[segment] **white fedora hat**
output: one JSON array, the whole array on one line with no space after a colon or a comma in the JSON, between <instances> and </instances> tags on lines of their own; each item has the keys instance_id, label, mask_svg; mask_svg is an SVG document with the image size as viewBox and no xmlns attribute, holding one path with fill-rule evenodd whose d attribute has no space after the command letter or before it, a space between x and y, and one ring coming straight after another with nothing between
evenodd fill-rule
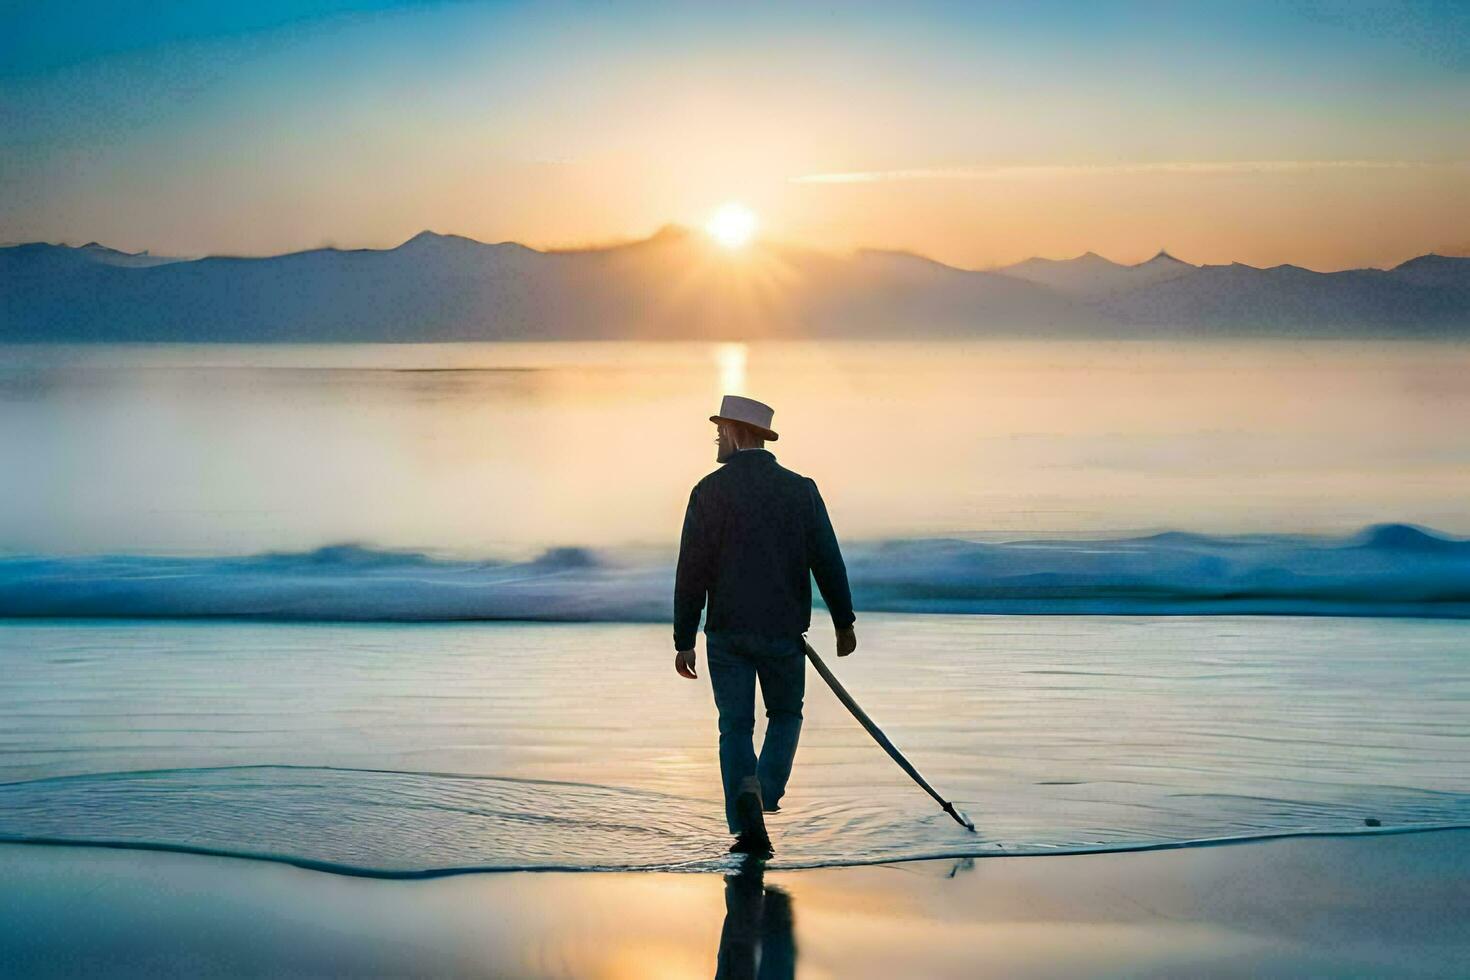
<instances>
[{"instance_id":1,"label":"white fedora hat","mask_svg":"<svg viewBox=\"0 0 1470 980\"><path fill-rule=\"evenodd\" d=\"M771 429L774 411L770 406L756 400L736 395L723 395L719 414L710 416L711 422L736 422L748 425L760 431L766 441L775 441L779 438L777 433Z\"/></svg>"}]
</instances>

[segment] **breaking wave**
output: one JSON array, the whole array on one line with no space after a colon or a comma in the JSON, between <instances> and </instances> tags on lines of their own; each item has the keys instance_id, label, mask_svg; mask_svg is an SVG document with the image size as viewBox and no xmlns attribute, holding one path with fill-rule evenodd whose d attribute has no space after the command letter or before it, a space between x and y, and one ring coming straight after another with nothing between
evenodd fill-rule
<instances>
[{"instance_id":1,"label":"breaking wave","mask_svg":"<svg viewBox=\"0 0 1470 980\"><path fill-rule=\"evenodd\" d=\"M1470 617L1470 542L1406 525L1388 523L1340 539L1281 535L1219 537L1173 532L1131 539L989 543L955 539L915 539L852 543L845 548L855 604L859 611L1074 614L1271 614ZM529 561L463 560L341 544L308 552L231 557L108 556L104 557L15 556L0 559L0 617L233 617L307 621L445 621L449 620L666 621L672 616L672 555L643 556L556 547Z\"/></svg>"}]
</instances>

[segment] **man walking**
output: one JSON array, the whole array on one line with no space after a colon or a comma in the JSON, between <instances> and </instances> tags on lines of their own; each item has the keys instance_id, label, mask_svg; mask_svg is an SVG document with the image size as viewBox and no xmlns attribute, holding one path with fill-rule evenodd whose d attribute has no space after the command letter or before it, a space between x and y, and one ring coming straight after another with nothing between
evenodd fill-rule
<instances>
[{"instance_id":1,"label":"man walking","mask_svg":"<svg viewBox=\"0 0 1470 980\"><path fill-rule=\"evenodd\" d=\"M674 623L675 669L683 677L695 679L695 640L702 608L708 603L705 625L707 656L718 717L720 762L728 827L736 837L731 852L764 855L773 853L762 814L779 811L800 733L805 681L804 633L809 629L813 574L836 627L839 657L855 651L854 616L845 567L831 522L815 482L779 465L763 444L776 441L772 407L748 398L727 394L712 421L717 425L717 462L724 465L699 481L690 494L683 525L676 573ZM768 726L758 758L753 747L755 684L759 680Z\"/></svg>"}]
</instances>

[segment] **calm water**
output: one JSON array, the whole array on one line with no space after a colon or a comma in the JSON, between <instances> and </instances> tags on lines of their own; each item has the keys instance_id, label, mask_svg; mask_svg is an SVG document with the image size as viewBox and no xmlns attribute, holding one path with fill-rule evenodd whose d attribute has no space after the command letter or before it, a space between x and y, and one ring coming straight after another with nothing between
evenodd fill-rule
<instances>
[{"instance_id":1,"label":"calm water","mask_svg":"<svg viewBox=\"0 0 1470 980\"><path fill-rule=\"evenodd\" d=\"M1470 482L1470 345L1292 343L894 343L721 345L627 343L293 347L0 348L0 552L226 554L305 550L342 541L470 555L525 555L550 545L672 544L691 483L714 467L711 415L722 391L741 391L776 405L780 460L817 480L845 539L942 534L1007 538L1177 529L1207 532L1348 532L1378 521L1403 521L1470 535L1464 489Z\"/></svg>"},{"instance_id":2,"label":"calm water","mask_svg":"<svg viewBox=\"0 0 1470 980\"><path fill-rule=\"evenodd\" d=\"M143 842L301 859L367 872L523 867L717 867L723 860L712 701L706 680L683 682L672 673L667 628L647 625L295 625L97 622L0 625L0 837ZM786 810L773 822L781 867L947 854L1036 853L1302 831L1355 831L1370 817L1390 828L1470 823L1470 625L1461 621L1277 618L994 617L866 614L858 656L834 664L851 689L929 778L977 820L978 837L956 828L870 741L811 673L806 729ZM830 650L830 631L816 631L814 641Z\"/></svg>"},{"instance_id":3,"label":"calm water","mask_svg":"<svg viewBox=\"0 0 1470 980\"><path fill-rule=\"evenodd\" d=\"M804 345L450 345L435 347L6 348L0 351L0 549L7 600L77 594L94 608L317 610L409 607L545 609L591 602L604 618L658 619L670 587L668 564L690 484L714 466L710 415L722 391L741 391L776 404L780 460L816 478L855 564L855 586L899 609L983 594L988 575L1046 579L1052 554L922 542L887 551L879 539L948 535L980 542L1108 536L1151 530L1346 534L1374 521L1405 521L1468 534L1470 347L1426 344L884 344ZM723 860L711 695L672 673L668 626L658 623L362 625L0 620L0 837L122 841L277 856L372 872L519 867L711 867ZM1290 832L1470 824L1470 622L1414 619L913 615L862 611L860 655L837 666L854 692L929 777L977 819L979 837L961 832L902 776L814 679L791 805L776 824L780 863L789 866L964 853L1036 853ZM1470 559L1398 530L1317 550L1261 544L1161 539L1148 545L1149 594L1338 582L1348 603L1391 571L1396 596L1463 604ZM1138 582L1135 544L1087 556L1087 543L1063 549L1070 568L1097 566L1101 583ZM563 544L648 553L642 564L589 565L573 550L533 564L524 559ZM383 558L381 549L417 549L459 564ZM922 582L889 574L882 561L907 554ZM218 567L198 559L292 553ZM344 541L364 547L302 555Z\"/></svg>"}]
</instances>

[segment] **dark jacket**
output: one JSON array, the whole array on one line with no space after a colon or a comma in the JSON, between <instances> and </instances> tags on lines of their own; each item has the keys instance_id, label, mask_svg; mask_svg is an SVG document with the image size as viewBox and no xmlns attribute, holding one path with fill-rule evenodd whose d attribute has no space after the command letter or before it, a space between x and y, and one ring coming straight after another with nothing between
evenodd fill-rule
<instances>
[{"instance_id":1,"label":"dark jacket","mask_svg":"<svg viewBox=\"0 0 1470 980\"><path fill-rule=\"evenodd\" d=\"M828 514L815 482L779 465L771 452L760 448L736 451L721 468L700 479L691 492L682 529L674 596L674 639L676 650L693 649L701 611L709 594L705 632L738 631L774 636L800 635L810 627L812 574L837 628L850 626L855 620L845 567Z\"/></svg>"}]
</instances>

